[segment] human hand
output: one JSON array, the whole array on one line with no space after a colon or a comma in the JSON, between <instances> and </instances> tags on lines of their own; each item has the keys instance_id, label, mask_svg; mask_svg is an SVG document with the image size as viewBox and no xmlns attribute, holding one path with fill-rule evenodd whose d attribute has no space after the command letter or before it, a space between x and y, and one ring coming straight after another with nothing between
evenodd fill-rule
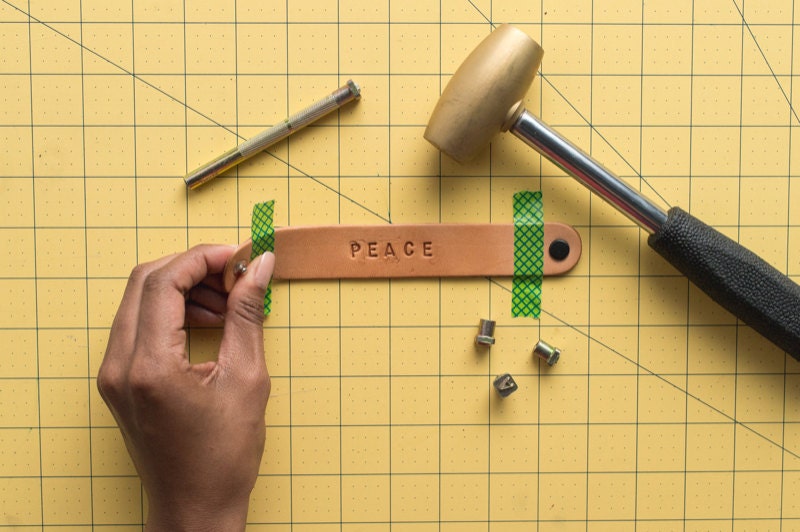
<instances>
[{"instance_id":1,"label":"human hand","mask_svg":"<svg viewBox=\"0 0 800 532\"><path fill-rule=\"evenodd\" d=\"M205 245L134 268L110 332L108 346L98 374L98 389L116 419L149 499L148 530L244 530L250 494L254 486L264 448L265 434L264 415L270 388L263 347L263 298L274 267L274 256L269 252L255 259L227 296L222 289L221 272L234 247ZM185 324L208 326L225 324L217 360L198 364L188 362Z\"/></svg>"}]
</instances>

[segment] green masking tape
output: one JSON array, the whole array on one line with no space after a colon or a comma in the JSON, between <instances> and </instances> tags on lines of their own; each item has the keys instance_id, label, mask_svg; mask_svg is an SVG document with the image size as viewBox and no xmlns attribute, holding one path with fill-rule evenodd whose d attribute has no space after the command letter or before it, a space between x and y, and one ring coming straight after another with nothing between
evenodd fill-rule
<instances>
[{"instance_id":1,"label":"green masking tape","mask_svg":"<svg viewBox=\"0 0 800 532\"><path fill-rule=\"evenodd\" d=\"M544 262L544 228L542 198L541 192L522 191L515 194L513 203L514 217L514 275L512 285L512 316L517 317L539 317L541 310L542 283Z\"/></svg>"},{"instance_id":2,"label":"green masking tape","mask_svg":"<svg viewBox=\"0 0 800 532\"><path fill-rule=\"evenodd\" d=\"M273 252L275 242L273 221L274 209L274 201L271 201L255 204L253 208L251 227L252 248L251 261L267 251ZM271 286L268 285L264 301L264 315L268 315L271 308Z\"/></svg>"}]
</instances>

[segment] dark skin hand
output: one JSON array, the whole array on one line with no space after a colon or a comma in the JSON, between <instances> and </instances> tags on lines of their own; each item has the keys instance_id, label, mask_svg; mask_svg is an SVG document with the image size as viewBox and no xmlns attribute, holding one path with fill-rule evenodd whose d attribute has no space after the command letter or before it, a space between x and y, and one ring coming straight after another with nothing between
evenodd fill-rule
<instances>
[{"instance_id":1,"label":"dark skin hand","mask_svg":"<svg viewBox=\"0 0 800 532\"><path fill-rule=\"evenodd\" d=\"M250 494L255 483L264 449L265 433L264 415L270 388L263 347L263 298L274 268L274 257L270 252L256 258L228 295L222 289L221 274L233 247L205 245L134 268L110 332L107 350L98 375L98 388L116 420L150 501L146 530L244 530ZM185 325L224 326L218 359L194 365L188 361Z\"/></svg>"}]
</instances>

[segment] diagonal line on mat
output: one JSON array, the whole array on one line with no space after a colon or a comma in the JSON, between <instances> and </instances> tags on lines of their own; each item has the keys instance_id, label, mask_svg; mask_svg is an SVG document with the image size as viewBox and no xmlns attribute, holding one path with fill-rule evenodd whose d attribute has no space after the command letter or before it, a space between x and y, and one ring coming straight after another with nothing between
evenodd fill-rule
<instances>
[{"instance_id":1,"label":"diagonal line on mat","mask_svg":"<svg viewBox=\"0 0 800 532\"><path fill-rule=\"evenodd\" d=\"M764 51L760 45L750 25L747 21L743 12L735 0L731 0L742 21L742 23L747 30L764 62L773 78L789 108L792 115L799 124L800 122L800 118L792 104L791 99L780 82Z\"/></svg>"},{"instance_id":2,"label":"diagonal line on mat","mask_svg":"<svg viewBox=\"0 0 800 532\"><path fill-rule=\"evenodd\" d=\"M478 15L479 15L490 24L493 29L497 27L496 26L494 22L471 0L467 0L468 3L474 8Z\"/></svg>"},{"instance_id":3,"label":"diagonal line on mat","mask_svg":"<svg viewBox=\"0 0 800 532\"><path fill-rule=\"evenodd\" d=\"M156 91L167 98L184 107L198 116L205 119L241 140L247 139L240 135L234 130L209 116L198 109L182 101L146 79L88 47L51 25L12 4L7 0L0 0L3 3L44 27L74 44L94 56ZM386 217L326 184L320 179L311 175L271 152L265 150L265 153L302 175L364 210L383 221L390 223L390 220Z\"/></svg>"},{"instance_id":4,"label":"diagonal line on mat","mask_svg":"<svg viewBox=\"0 0 800 532\"><path fill-rule=\"evenodd\" d=\"M740 421L707 402L698 396L682 388L661 375L615 349L611 346L591 336L587 333L576 326L571 324L552 313L542 308L541 312L556 320L565 326L602 347L607 349L625 361L654 377L690 398L707 407L716 413L722 416L736 425L745 429L772 445L794 457L800 459L800 451L797 452L787 448L782 444L773 440L766 436L744 422ZM505 291L510 293L511 289L492 278L487 278L491 283Z\"/></svg>"},{"instance_id":5,"label":"diagonal line on mat","mask_svg":"<svg viewBox=\"0 0 800 532\"><path fill-rule=\"evenodd\" d=\"M603 135L596 127L553 83L547 76L538 70L537 74L575 113L590 128L622 161L633 173L635 177L637 177L666 205L670 204L665 198L641 173L618 149L614 144ZM496 24L479 9L471 0L466 0L495 30Z\"/></svg>"},{"instance_id":6,"label":"diagonal line on mat","mask_svg":"<svg viewBox=\"0 0 800 532\"><path fill-rule=\"evenodd\" d=\"M595 125L578 110L575 106L553 83L548 77L540 72L539 75L555 93L559 95L562 99L577 115L582 120L583 120L598 137L603 140L608 147L612 150L633 173L635 177L637 177L666 205L670 204L665 198L641 173L638 169L636 169L611 141L607 139L605 135L597 129Z\"/></svg>"},{"instance_id":7,"label":"diagonal line on mat","mask_svg":"<svg viewBox=\"0 0 800 532\"><path fill-rule=\"evenodd\" d=\"M0 0L5 4L22 14L28 17L33 21L48 29L79 47L83 50L91 54L147 86L155 90L159 93L212 123L224 129L233 135L238 136L236 132L230 128L218 122L198 109L191 106L172 95L156 85L92 49L51 25L12 4L7 0Z\"/></svg>"}]
</instances>

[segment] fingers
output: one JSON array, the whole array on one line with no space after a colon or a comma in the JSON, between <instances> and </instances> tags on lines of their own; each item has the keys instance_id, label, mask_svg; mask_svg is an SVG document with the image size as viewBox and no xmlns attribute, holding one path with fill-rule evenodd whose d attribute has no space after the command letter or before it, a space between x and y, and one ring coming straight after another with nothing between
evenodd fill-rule
<instances>
[{"instance_id":1,"label":"fingers","mask_svg":"<svg viewBox=\"0 0 800 532\"><path fill-rule=\"evenodd\" d=\"M186 319L186 299L193 288L211 275L221 273L227 259L233 251L233 247L227 246L202 245L194 247L153 271L146 277L142 291L139 315L137 347L141 347L144 353L161 356L175 353L183 358L185 349L185 333L183 329Z\"/></svg>"},{"instance_id":2,"label":"fingers","mask_svg":"<svg viewBox=\"0 0 800 532\"><path fill-rule=\"evenodd\" d=\"M204 286L209 288L215 291L226 295L229 291L225 290L221 272L220 274L212 275L203 280L200 286Z\"/></svg>"},{"instance_id":3,"label":"fingers","mask_svg":"<svg viewBox=\"0 0 800 532\"><path fill-rule=\"evenodd\" d=\"M252 261L246 272L236 283L229 295L223 337L220 349L219 362L228 371L256 372L265 370L263 343L264 297L274 269L275 259L273 253L267 252Z\"/></svg>"},{"instance_id":4,"label":"fingers","mask_svg":"<svg viewBox=\"0 0 800 532\"><path fill-rule=\"evenodd\" d=\"M122 362L131 356L136 335L141 297L145 280L151 272L163 266L173 259L176 255L170 255L148 263L143 263L135 267L130 276L118 310L112 324L107 349L105 354L104 361L117 361Z\"/></svg>"},{"instance_id":5,"label":"fingers","mask_svg":"<svg viewBox=\"0 0 800 532\"><path fill-rule=\"evenodd\" d=\"M224 324L224 315L219 313L214 312L205 307L196 304L191 302L187 302L186 307L186 324L191 327L198 328L218 328Z\"/></svg>"},{"instance_id":6,"label":"fingers","mask_svg":"<svg viewBox=\"0 0 800 532\"><path fill-rule=\"evenodd\" d=\"M123 407L137 353L165 360L165 355L175 354L179 357L185 356L185 333L183 329L185 319L202 326L220 326L223 322L227 296L222 291L221 273L225 263L234 250L232 246L199 246L181 254L168 256L152 262L139 265L132 272L110 332L107 350L98 373L97 385L102 396L114 412ZM143 367L156 368L157 366L147 362Z\"/></svg>"},{"instance_id":7,"label":"fingers","mask_svg":"<svg viewBox=\"0 0 800 532\"><path fill-rule=\"evenodd\" d=\"M264 295L274 268L274 255L267 253L253 261L247 273L240 278L232 292L227 295L220 292L220 274L233 250L231 246L198 246L184 253L168 257L137 267L131 277L113 327L106 358L126 362L114 365L114 371L104 371L103 383L114 382L114 375L122 375L130 365L134 352L164 360L185 358L185 323L202 326L218 326L224 322L224 330L219 362L229 368L263 378L266 374L263 352L263 307Z\"/></svg>"},{"instance_id":8,"label":"fingers","mask_svg":"<svg viewBox=\"0 0 800 532\"><path fill-rule=\"evenodd\" d=\"M134 268L130 276L118 310L113 321L105 354L98 372L97 385L100 394L109 406L113 414L117 417L119 408L124 408L122 397L124 396L126 377L132 361L138 326L138 319L142 292L145 280L150 273L166 264L176 256L170 255L149 263L143 263Z\"/></svg>"},{"instance_id":9,"label":"fingers","mask_svg":"<svg viewBox=\"0 0 800 532\"><path fill-rule=\"evenodd\" d=\"M227 293L216 290L205 282L192 288L186 300L186 312L187 324L193 326L216 326L222 324L227 307Z\"/></svg>"}]
</instances>

